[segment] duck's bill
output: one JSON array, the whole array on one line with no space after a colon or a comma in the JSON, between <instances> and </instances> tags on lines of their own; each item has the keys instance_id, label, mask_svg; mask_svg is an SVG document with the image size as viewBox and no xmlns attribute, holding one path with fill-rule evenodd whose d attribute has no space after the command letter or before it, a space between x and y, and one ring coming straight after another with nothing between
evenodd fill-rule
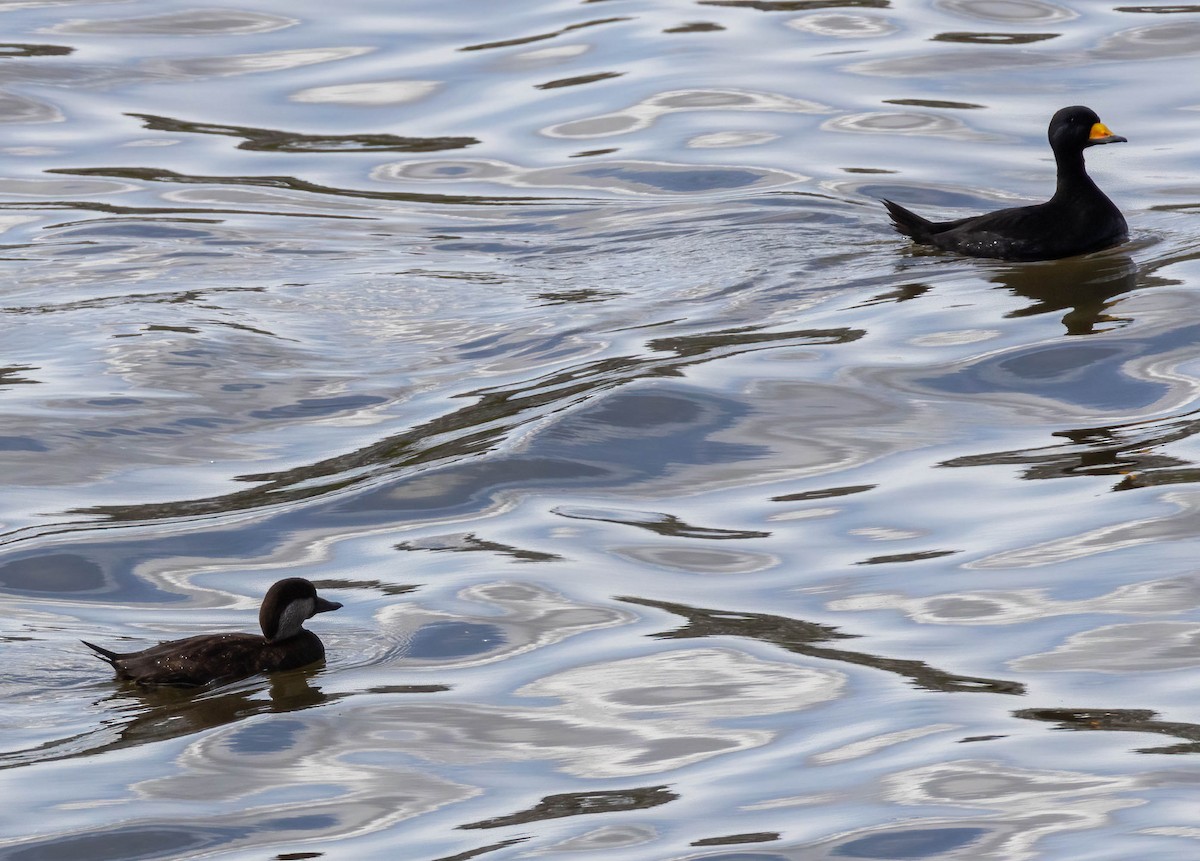
<instances>
[{"instance_id":1,"label":"duck's bill","mask_svg":"<svg viewBox=\"0 0 1200 861\"><path fill-rule=\"evenodd\" d=\"M1125 137L1112 133L1110 129L1102 123L1095 123L1090 130L1088 145L1104 144L1122 142L1128 142Z\"/></svg>"},{"instance_id":2,"label":"duck's bill","mask_svg":"<svg viewBox=\"0 0 1200 861\"><path fill-rule=\"evenodd\" d=\"M315 602L314 614L336 610L343 606L341 603L327 600L318 596Z\"/></svg>"}]
</instances>

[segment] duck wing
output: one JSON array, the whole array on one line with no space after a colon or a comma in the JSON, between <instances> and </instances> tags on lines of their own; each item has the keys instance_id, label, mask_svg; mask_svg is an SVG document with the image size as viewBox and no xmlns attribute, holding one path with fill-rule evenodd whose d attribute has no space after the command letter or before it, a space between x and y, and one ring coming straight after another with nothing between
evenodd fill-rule
<instances>
[{"instance_id":1,"label":"duck wing","mask_svg":"<svg viewBox=\"0 0 1200 861\"><path fill-rule=\"evenodd\" d=\"M1062 222L1057 220L1049 203L1027 206L1006 208L981 215L939 224L928 240L936 247L972 256L1016 260L1042 260L1081 252L1073 250L1076 243L1069 242L1070 248L1063 249L1059 247L1063 238Z\"/></svg>"},{"instance_id":2,"label":"duck wing","mask_svg":"<svg viewBox=\"0 0 1200 861\"><path fill-rule=\"evenodd\" d=\"M99 657L112 665L118 677L143 685L197 686L240 679L272 667L263 665L266 642L263 636L241 633L203 635L162 643L139 652L121 654L89 644Z\"/></svg>"},{"instance_id":3,"label":"duck wing","mask_svg":"<svg viewBox=\"0 0 1200 861\"><path fill-rule=\"evenodd\" d=\"M977 257L987 257L1018 261L1051 260L1103 250L1127 239L1127 227L1124 217L1106 198L1102 198L1087 208L1068 206L1054 200L1042 204L1004 209L956 222L931 235L930 245Z\"/></svg>"},{"instance_id":4,"label":"duck wing","mask_svg":"<svg viewBox=\"0 0 1200 861\"><path fill-rule=\"evenodd\" d=\"M950 221L932 222L890 201L884 201L897 231L912 238L915 242L970 256L1021 261L1050 260L1102 250L1127 239L1127 226L1124 217L1110 201L1098 191L1088 200L1050 201L1039 204L1007 208L976 216Z\"/></svg>"},{"instance_id":5,"label":"duck wing","mask_svg":"<svg viewBox=\"0 0 1200 861\"><path fill-rule=\"evenodd\" d=\"M912 238L914 242L970 256L1016 260L1043 260L1080 253L1078 241L1063 234L1063 225L1049 203L1001 209L988 213L950 221L932 222L891 201L884 200L896 230Z\"/></svg>"}]
</instances>

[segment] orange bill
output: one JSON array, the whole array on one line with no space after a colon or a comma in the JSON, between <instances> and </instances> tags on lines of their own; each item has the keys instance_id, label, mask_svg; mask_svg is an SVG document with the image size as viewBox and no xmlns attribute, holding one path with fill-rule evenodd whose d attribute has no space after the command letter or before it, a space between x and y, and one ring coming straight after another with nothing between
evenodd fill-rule
<instances>
[{"instance_id":1,"label":"orange bill","mask_svg":"<svg viewBox=\"0 0 1200 861\"><path fill-rule=\"evenodd\" d=\"M1127 142L1127 138L1114 134L1103 122L1097 122L1091 127L1089 135L1089 143L1093 144L1119 142Z\"/></svg>"}]
</instances>

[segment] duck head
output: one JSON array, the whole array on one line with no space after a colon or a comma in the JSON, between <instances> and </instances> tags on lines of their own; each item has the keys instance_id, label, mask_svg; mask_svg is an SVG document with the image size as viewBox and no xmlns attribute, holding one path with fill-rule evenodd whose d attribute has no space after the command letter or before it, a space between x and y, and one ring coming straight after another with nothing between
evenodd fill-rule
<instances>
[{"instance_id":1,"label":"duck head","mask_svg":"<svg viewBox=\"0 0 1200 861\"><path fill-rule=\"evenodd\" d=\"M270 642L278 642L296 636L302 630L303 622L319 613L340 609L343 604L318 597L314 584L304 578L294 577L277 581L268 591L260 608L259 619L264 637Z\"/></svg>"},{"instance_id":2,"label":"duck head","mask_svg":"<svg viewBox=\"0 0 1200 861\"><path fill-rule=\"evenodd\" d=\"M1048 137L1052 148L1056 151L1081 151L1087 147L1100 144L1123 142L1128 142L1125 137L1112 133L1093 110L1084 106L1070 106L1061 109L1052 117L1048 130Z\"/></svg>"}]
</instances>

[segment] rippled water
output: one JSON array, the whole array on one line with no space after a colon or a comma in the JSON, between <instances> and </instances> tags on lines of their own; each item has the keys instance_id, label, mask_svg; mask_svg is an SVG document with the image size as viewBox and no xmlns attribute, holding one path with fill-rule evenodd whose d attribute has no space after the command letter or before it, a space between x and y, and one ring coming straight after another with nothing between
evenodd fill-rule
<instances>
[{"instance_id":1,"label":"rippled water","mask_svg":"<svg viewBox=\"0 0 1200 861\"><path fill-rule=\"evenodd\" d=\"M0 633L7 665L0 677L0 858L13 859L589 858L624 859L1118 859L1196 856L1200 581L1195 577L1198 342L1194 66L1200 47L1200 6L1009 0L747 0L465 3L113 3L0 1L1 313ZM1046 196L1054 178L1044 127L1055 108L1088 103L1129 144L1088 151L1091 172L1128 215L1132 242L1104 254L1050 263L1012 264L917 252L887 227L881 195L946 217ZM194 693L122 688L78 639L122 649L212 630L251 630L266 586L286 574L308 577L345 608L309 623L327 644L327 665Z\"/></svg>"}]
</instances>

